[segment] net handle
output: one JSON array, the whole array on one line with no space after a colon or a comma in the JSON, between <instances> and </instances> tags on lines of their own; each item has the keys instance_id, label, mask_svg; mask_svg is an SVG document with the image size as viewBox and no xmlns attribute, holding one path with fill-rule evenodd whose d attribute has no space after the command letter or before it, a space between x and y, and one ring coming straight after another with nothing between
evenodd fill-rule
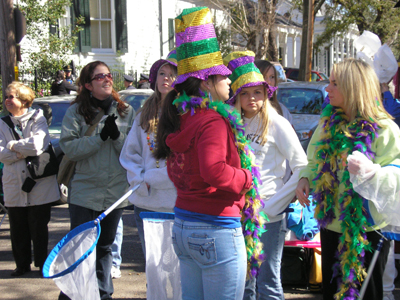
<instances>
[{"instance_id":1,"label":"net handle","mask_svg":"<svg viewBox=\"0 0 400 300\"><path fill-rule=\"evenodd\" d=\"M99 223L102 220L112 211L118 206L125 200L135 191L140 187L140 184L137 185L131 189L124 195L111 206L105 211L96 218L94 222L95 222L95 224Z\"/></svg>"}]
</instances>

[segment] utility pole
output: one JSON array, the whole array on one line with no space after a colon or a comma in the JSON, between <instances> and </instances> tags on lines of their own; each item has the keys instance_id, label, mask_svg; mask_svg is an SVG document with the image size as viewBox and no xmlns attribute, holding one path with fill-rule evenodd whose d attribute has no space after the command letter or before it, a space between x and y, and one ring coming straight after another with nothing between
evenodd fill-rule
<instances>
[{"instance_id":1,"label":"utility pole","mask_svg":"<svg viewBox=\"0 0 400 300\"><path fill-rule=\"evenodd\" d=\"M311 77L311 73L313 45L314 21L314 0L304 0L303 5L303 18L302 39L300 57L299 80L302 81L310 81Z\"/></svg>"},{"instance_id":2,"label":"utility pole","mask_svg":"<svg viewBox=\"0 0 400 300\"><path fill-rule=\"evenodd\" d=\"M312 60L313 50L313 44L314 24L314 0L308 0L309 2L308 19L308 23L307 44L307 48L306 65L305 80L307 81L311 81Z\"/></svg>"},{"instance_id":3,"label":"utility pole","mask_svg":"<svg viewBox=\"0 0 400 300\"><path fill-rule=\"evenodd\" d=\"M5 89L15 78L16 53L15 34L14 15L13 4L13 0L1 0L0 9L0 52L1 66L2 86L3 94Z\"/></svg>"}]
</instances>

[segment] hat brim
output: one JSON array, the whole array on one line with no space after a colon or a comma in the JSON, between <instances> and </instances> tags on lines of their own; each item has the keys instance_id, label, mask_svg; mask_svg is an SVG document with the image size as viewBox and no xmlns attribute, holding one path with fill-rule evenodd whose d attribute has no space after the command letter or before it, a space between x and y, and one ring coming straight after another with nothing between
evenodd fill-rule
<instances>
[{"instance_id":1,"label":"hat brim","mask_svg":"<svg viewBox=\"0 0 400 300\"><path fill-rule=\"evenodd\" d=\"M224 65L218 65L213 67L205 69L199 70L198 71L184 74L178 76L172 85L173 88L176 84L180 84L187 80L189 77L193 77L206 81L210 75L217 75L228 76L232 74L232 72Z\"/></svg>"},{"instance_id":2,"label":"hat brim","mask_svg":"<svg viewBox=\"0 0 400 300\"><path fill-rule=\"evenodd\" d=\"M277 87L272 87L267 84L267 82L263 81L260 81L256 82L250 82L241 86L231 98L226 101L226 103L230 105L234 105L236 102L236 96L240 93L243 88L250 87L258 86L263 85L266 87L268 95L268 99L272 97L273 93L279 88Z\"/></svg>"},{"instance_id":3,"label":"hat brim","mask_svg":"<svg viewBox=\"0 0 400 300\"><path fill-rule=\"evenodd\" d=\"M177 67L177 64L175 62L165 59L160 59L153 63L153 64L150 70L149 80L150 84L150 88L154 91L158 72L161 67L166 64L170 64L176 67Z\"/></svg>"}]
</instances>

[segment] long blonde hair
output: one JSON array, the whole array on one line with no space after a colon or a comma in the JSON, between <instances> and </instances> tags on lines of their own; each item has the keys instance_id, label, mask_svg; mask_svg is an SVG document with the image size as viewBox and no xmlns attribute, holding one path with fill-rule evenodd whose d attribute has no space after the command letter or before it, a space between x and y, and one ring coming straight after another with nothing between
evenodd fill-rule
<instances>
[{"instance_id":1,"label":"long blonde hair","mask_svg":"<svg viewBox=\"0 0 400 300\"><path fill-rule=\"evenodd\" d=\"M332 72L338 88L344 99L344 104L350 116L350 120L354 120L358 115L367 120L372 120L380 125L379 120L385 118L393 119L386 111L383 106L381 96L380 86L378 78L373 68L364 61L350 58L333 65Z\"/></svg>"},{"instance_id":2,"label":"long blonde hair","mask_svg":"<svg viewBox=\"0 0 400 300\"><path fill-rule=\"evenodd\" d=\"M260 143L262 147L267 141L267 137L269 126L270 121L269 114L270 109L272 109L271 103L268 99L267 89L266 89L264 85L264 97L265 97L263 105L259 111L257 112L256 116L259 115L259 121L257 125L256 135L258 135L261 139ZM242 112L240 96L240 92L236 97L235 107L241 114L241 115L243 119Z\"/></svg>"}]
</instances>

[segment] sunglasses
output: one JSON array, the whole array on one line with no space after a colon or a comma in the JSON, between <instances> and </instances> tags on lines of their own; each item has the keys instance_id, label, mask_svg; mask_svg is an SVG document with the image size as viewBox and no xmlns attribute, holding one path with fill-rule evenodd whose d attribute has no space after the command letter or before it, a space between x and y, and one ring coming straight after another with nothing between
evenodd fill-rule
<instances>
[{"instance_id":1,"label":"sunglasses","mask_svg":"<svg viewBox=\"0 0 400 300\"><path fill-rule=\"evenodd\" d=\"M106 77L110 80L114 79L113 78L111 73L100 73L102 74L97 74L92 78L90 82L94 80L101 81L105 79Z\"/></svg>"},{"instance_id":2,"label":"sunglasses","mask_svg":"<svg viewBox=\"0 0 400 300\"><path fill-rule=\"evenodd\" d=\"M10 96L5 96L5 99L8 99L13 100L14 98L18 98L18 96L8 95Z\"/></svg>"}]
</instances>

